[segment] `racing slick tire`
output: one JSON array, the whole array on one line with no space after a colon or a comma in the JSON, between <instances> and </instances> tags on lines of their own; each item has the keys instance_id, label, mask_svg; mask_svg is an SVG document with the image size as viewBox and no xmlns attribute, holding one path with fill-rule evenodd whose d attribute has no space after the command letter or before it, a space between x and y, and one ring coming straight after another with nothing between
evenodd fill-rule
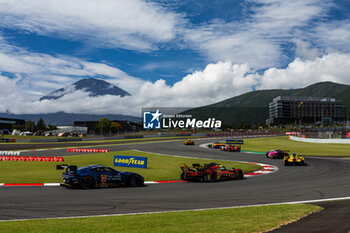
<instances>
[{"instance_id":1,"label":"racing slick tire","mask_svg":"<svg viewBox=\"0 0 350 233\"><path fill-rule=\"evenodd\" d=\"M210 182L216 182L217 180L217 175L214 171L210 176Z\"/></svg>"},{"instance_id":2,"label":"racing slick tire","mask_svg":"<svg viewBox=\"0 0 350 233\"><path fill-rule=\"evenodd\" d=\"M91 189L95 186L95 182L93 178L94 177L88 176L86 176L82 178L81 186L85 189Z\"/></svg>"},{"instance_id":3,"label":"racing slick tire","mask_svg":"<svg viewBox=\"0 0 350 233\"><path fill-rule=\"evenodd\" d=\"M185 173L182 173L180 177L181 180L186 180L186 177Z\"/></svg>"},{"instance_id":4,"label":"racing slick tire","mask_svg":"<svg viewBox=\"0 0 350 233\"><path fill-rule=\"evenodd\" d=\"M290 166L291 165L288 161L284 160L283 163L284 166Z\"/></svg>"},{"instance_id":5,"label":"racing slick tire","mask_svg":"<svg viewBox=\"0 0 350 233\"><path fill-rule=\"evenodd\" d=\"M242 180L244 177L243 171L240 169L238 170L237 171L237 178L238 180Z\"/></svg>"},{"instance_id":6,"label":"racing slick tire","mask_svg":"<svg viewBox=\"0 0 350 233\"><path fill-rule=\"evenodd\" d=\"M127 184L127 186L132 187L136 187L140 185L140 181L138 177L134 175L133 175L128 179Z\"/></svg>"},{"instance_id":7,"label":"racing slick tire","mask_svg":"<svg viewBox=\"0 0 350 233\"><path fill-rule=\"evenodd\" d=\"M206 182L210 181L209 180L209 179L208 175L204 175L203 177L203 181Z\"/></svg>"}]
</instances>

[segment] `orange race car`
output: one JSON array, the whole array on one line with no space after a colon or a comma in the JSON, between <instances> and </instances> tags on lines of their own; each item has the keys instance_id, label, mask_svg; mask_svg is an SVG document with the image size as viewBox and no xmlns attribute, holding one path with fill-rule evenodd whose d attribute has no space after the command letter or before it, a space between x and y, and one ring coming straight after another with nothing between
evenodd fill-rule
<instances>
[{"instance_id":1,"label":"orange race car","mask_svg":"<svg viewBox=\"0 0 350 233\"><path fill-rule=\"evenodd\" d=\"M224 165L219 164L215 163L205 164L202 166L199 164L192 164L192 167L187 166L186 164L182 163L181 166L182 173L181 174L181 178L182 180L193 181L210 182L214 182L224 180L236 180L243 179L244 175L242 170L238 168L232 168L232 170L227 169Z\"/></svg>"},{"instance_id":2,"label":"orange race car","mask_svg":"<svg viewBox=\"0 0 350 233\"><path fill-rule=\"evenodd\" d=\"M223 146L227 146L226 145L225 143L218 142L214 142L216 143L211 144L211 148L218 149L219 149Z\"/></svg>"}]
</instances>

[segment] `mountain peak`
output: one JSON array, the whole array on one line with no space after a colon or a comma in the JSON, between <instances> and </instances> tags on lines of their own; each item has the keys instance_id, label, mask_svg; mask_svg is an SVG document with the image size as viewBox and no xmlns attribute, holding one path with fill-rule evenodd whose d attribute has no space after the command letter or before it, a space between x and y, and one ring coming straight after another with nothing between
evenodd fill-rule
<instances>
[{"instance_id":1,"label":"mountain peak","mask_svg":"<svg viewBox=\"0 0 350 233\"><path fill-rule=\"evenodd\" d=\"M122 89L114 85L103 80L91 78L86 78L78 81L70 85L52 92L48 95L44 96L40 98L40 101L47 99L52 100L58 99L62 97L67 94L72 93L78 90L82 90L88 92L89 92L89 96L95 97L96 96L111 95L120 96L122 97L130 95L129 93Z\"/></svg>"}]
</instances>

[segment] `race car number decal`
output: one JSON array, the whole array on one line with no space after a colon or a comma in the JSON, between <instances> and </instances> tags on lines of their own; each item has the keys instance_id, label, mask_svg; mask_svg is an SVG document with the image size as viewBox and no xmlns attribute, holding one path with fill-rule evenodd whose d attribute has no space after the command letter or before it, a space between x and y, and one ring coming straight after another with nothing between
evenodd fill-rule
<instances>
[{"instance_id":1,"label":"race car number decal","mask_svg":"<svg viewBox=\"0 0 350 233\"><path fill-rule=\"evenodd\" d=\"M107 183L108 177L107 175L101 175L100 180L101 180L101 184L103 184Z\"/></svg>"}]
</instances>

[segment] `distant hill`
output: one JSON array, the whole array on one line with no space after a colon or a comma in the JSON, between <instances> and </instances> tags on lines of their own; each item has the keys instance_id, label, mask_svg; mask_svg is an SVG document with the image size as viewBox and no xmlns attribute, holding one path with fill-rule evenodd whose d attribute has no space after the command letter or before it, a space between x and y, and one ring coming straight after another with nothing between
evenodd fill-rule
<instances>
[{"instance_id":1,"label":"distant hill","mask_svg":"<svg viewBox=\"0 0 350 233\"><path fill-rule=\"evenodd\" d=\"M91 78L85 78L87 79L82 79L68 86L59 89L54 91L47 95L40 98L40 101L47 99L51 100L60 98L67 94L71 93L78 90L82 90L88 92L89 92L89 96L101 96L109 94L110 95L114 95L123 97L131 94L122 89L105 81L97 79Z\"/></svg>"},{"instance_id":2,"label":"distant hill","mask_svg":"<svg viewBox=\"0 0 350 233\"><path fill-rule=\"evenodd\" d=\"M97 121L102 118L106 117L110 120L125 120L135 122L140 122L141 118L136 117L132 116L120 115L109 114L103 115L78 114L67 113L61 112L57 112L59 113L41 114L19 114L19 115L4 113L0 113L0 117L20 119L28 120L32 120L36 122L42 117L46 124L50 124L58 126L66 126L73 125L75 120L76 121Z\"/></svg>"},{"instance_id":3,"label":"distant hill","mask_svg":"<svg viewBox=\"0 0 350 233\"><path fill-rule=\"evenodd\" d=\"M272 100L274 98L278 96L294 96L317 97L332 97L339 101L343 102L345 106L346 115L350 116L350 85L339 84L331 82L320 82L303 88L287 90L277 89L253 91L234 97L225 100L214 104L188 110L185 113L191 114L196 117L204 119L215 116L217 119L221 119L225 125L234 125L239 123L248 124L252 124L256 123L264 125L269 114L268 105Z\"/></svg>"}]
</instances>

